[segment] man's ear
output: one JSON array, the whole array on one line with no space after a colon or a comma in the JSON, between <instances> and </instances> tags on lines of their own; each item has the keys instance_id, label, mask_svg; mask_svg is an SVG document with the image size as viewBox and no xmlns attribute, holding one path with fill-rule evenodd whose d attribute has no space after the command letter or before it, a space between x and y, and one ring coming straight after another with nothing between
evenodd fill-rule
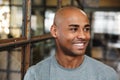
<instances>
[{"instance_id":1,"label":"man's ear","mask_svg":"<svg viewBox=\"0 0 120 80\"><path fill-rule=\"evenodd\" d=\"M54 38L56 38L57 30L56 28L58 28L54 25L52 25L50 30L51 34Z\"/></svg>"}]
</instances>

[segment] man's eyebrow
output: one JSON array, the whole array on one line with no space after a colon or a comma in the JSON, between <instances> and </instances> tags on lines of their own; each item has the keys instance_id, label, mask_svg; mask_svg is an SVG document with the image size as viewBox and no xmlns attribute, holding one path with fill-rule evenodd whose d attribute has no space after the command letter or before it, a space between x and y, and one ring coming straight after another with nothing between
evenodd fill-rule
<instances>
[{"instance_id":1,"label":"man's eyebrow","mask_svg":"<svg viewBox=\"0 0 120 80\"><path fill-rule=\"evenodd\" d=\"M68 25L71 27L79 27L81 25L73 24ZM90 24L86 24L85 27L90 27Z\"/></svg>"},{"instance_id":2,"label":"man's eyebrow","mask_svg":"<svg viewBox=\"0 0 120 80\"><path fill-rule=\"evenodd\" d=\"M91 27L91 25L90 24L86 24L85 27Z\"/></svg>"},{"instance_id":3,"label":"man's eyebrow","mask_svg":"<svg viewBox=\"0 0 120 80\"><path fill-rule=\"evenodd\" d=\"M79 25L75 24L71 24L68 26L73 27L79 27Z\"/></svg>"}]
</instances>

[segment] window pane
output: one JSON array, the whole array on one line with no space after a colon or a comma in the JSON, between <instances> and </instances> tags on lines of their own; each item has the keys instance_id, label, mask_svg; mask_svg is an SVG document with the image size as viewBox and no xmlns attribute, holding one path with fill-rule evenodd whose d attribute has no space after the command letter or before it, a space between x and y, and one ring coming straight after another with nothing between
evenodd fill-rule
<instances>
[{"instance_id":1,"label":"window pane","mask_svg":"<svg viewBox=\"0 0 120 80\"><path fill-rule=\"evenodd\" d=\"M31 62L32 65L37 63L38 62L51 55L54 55L55 53L55 47L54 40L52 39L47 39L49 40L42 41L38 43L35 43L31 45L32 49L31 50L31 61L32 63Z\"/></svg>"},{"instance_id":2,"label":"window pane","mask_svg":"<svg viewBox=\"0 0 120 80\"><path fill-rule=\"evenodd\" d=\"M55 11L48 9L50 10L46 10L45 13L45 31L46 33L50 32L50 28L53 23L54 15L55 15Z\"/></svg>"},{"instance_id":3,"label":"window pane","mask_svg":"<svg viewBox=\"0 0 120 80\"><path fill-rule=\"evenodd\" d=\"M63 6L70 5L71 4L71 0L52 0L46 0L46 5L49 6L56 6L57 8L58 4L58 2L59 1L59 3L63 4L61 5ZM74 2L76 1L74 0L73 0Z\"/></svg>"},{"instance_id":4,"label":"window pane","mask_svg":"<svg viewBox=\"0 0 120 80\"><path fill-rule=\"evenodd\" d=\"M49 6L57 6L57 0L53 0L49 1L51 0L46 0L46 5Z\"/></svg>"},{"instance_id":5,"label":"window pane","mask_svg":"<svg viewBox=\"0 0 120 80\"><path fill-rule=\"evenodd\" d=\"M8 52L7 51L3 51L1 52L0 53L0 69L7 69L7 62L8 64L7 58Z\"/></svg>"},{"instance_id":6,"label":"window pane","mask_svg":"<svg viewBox=\"0 0 120 80\"><path fill-rule=\"evenodd\" d=\"M22 50L20 46L19 48L11 49L4 51L0 51L0 80L21 80L21 51L22 53L21 49Z\"/></svg>"},{"instance_id":7,"label":"window pane","mask_svg":"<svg viewBox=\"0 0 120 80\"><path fill-rule=\"evenodd\" d=\"M120 33L120 12L111 12L113 11L109 12L101 11L96 11L98 12L94 12L93 17L94 15L93 20L94 18L93 23L93 32L96 33L103 33L112 34L119 35Z\"/></svg>"},{"instance_id":8,"label":"window pane","mask_svg":"<svg viewBox=\"0 0 120 80\"><path fill-rule=\"evenodd\" d=\"M22 31L23 30L21 30L23 26L22 25L22 15L23 17L22 12L22 7L17 7L13 6L12 8L11 6L11 16L10 29L10 33L8 33L12 36L10 37L16 38L21 37Z\"/></svg>"},{"instance_id":9,"label":"window pane","mask_svg":"<svg viewBox=\"0 0 120 80\"><path fill-rule=\"evenodd\" d=\"M3 4L9 4L9 0L0 0L0 5Z\"/></svg>"},{"instance_id":10,"label":"window pane","mask_svg":"<svg viewBox=\"0 0 120 80\"><path fill-rule=\"evenodd\" d=\"M21 37L22 29L21 31L22 25L22 19L23 17L22 12L23 14L22 9L22 5L17 5L19 4L17 3L22 4L22 1L21 0L17 1L19 0L12 0L12 4L13 3L15 4L8 5L4 5L4 3L8 3L8 1L6 0L5 1L3 0L1 1L0 10L0 39L15 38Z\"/></svg>"},{"instance_id":11,"label":"window pane","mask_svg":"<svg viewBox=\"0 0 120 80\"><path fill-rule=\"evenodd\" d=\"M21 76L20 73L11 73L10 76L10 80L21 80Z\"/></svg>"},{"instance_id":12,"label":"window pane","mask_svg":"<svg viewBox=\"0 0 120 80\"><path fill-rule=\"evenodd\" d=\"M36 6L43 5L45 4L43 4L44 0L30 0L32 1L32 5Z\"/></svg>"},{"instance_id":13,"label":"window pane","mask_svg":"<svg viewBox=\"0 0 120 80\"><path fill-rule=\"evenodd\" d=\"M21 67L21 48L16 48L18 49L14 49L14 50L10 52L11 59L10 60L11 64L10 65L10 69L13 70L20 71Z\"/></svg>"},{"instance_id":14,"label":"window pane","mask_svg":"<svg viewBox=\"0 0 120 80\"><path fill-rule=\"evenodd\" d=\"M11 0L11 4L20 5L21 5L23 0Z\"/></svg>"},{"instance_id":15,"label":"window pane","mask_svg":"<svg viewBox=\"0 0 120 80\"><path fill-rule=\"evenodd\" d=\"M44 26L44 18L43 11L42 11L39 9L35 9L32 11L31 20L31 36L33 36L42 35L44 30L43 28Z\"/></svg>"},{"instance_id":16,"label":"window pane","mask_svg":"<svg viewBox=\"0 0 120 80\"><path fill-rule=\"evenodd\" d=\"M10 10L9 6L0 6L0 38L4 39L8 38L8 35L10 31L9 29L10 25Z\"/></svg>"},{"instance_id":17,"label":"window pane","mask_svg":"<svg viewBox=\"0 0 120 80\"><path fill-rule=\"evenodd\" d=\"M5 72L1 72L0 70L0 80L7 80L7 76Z\"/></svg>"},{"instance_id":18,"label":"window pane","mask_svg":"<svg viewBox=\"0 0 120 80\"><path fill-rule=\"evenodd\" d=\"M39 9L36 9L35 11L34 9L31 17L31 32L32 36L36 36L41 35L45 33L49 33L50 32L50 28L53 22L53 20L55 12L56 9L47 9L45 12L45 14L43 14L43 11L39 11ZM45 16L45 17L44 18L44 16Z\"/></svg>"}]
</instances>

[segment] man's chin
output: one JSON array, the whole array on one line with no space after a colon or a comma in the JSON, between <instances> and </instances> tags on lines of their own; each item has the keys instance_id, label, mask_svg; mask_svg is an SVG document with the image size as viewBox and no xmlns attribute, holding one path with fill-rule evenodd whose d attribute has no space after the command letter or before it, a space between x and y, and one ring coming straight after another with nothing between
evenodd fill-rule
<instances>
[{"instance_id":1,"label":"man's chin","mask_svg":"<svg viewBox=\"0 0 120 80\"><path fill-rule=\"evenodd\" d=\"M86 53L84 52L74 52L71 54L69 54L69 56L73 56L74 57L78 56L82 56Z\"/></svg>"},{"instance_id":2,"label":"man's chin","mask_svg":"<svg viewBox=\"0 0 120 80\"><path fill-rule=\"evenodd\" d=\"M85 54L85 50L80 50L82 51L76 51L74 54L78 56L81 56Z\"/></svg>"}]
</instances>

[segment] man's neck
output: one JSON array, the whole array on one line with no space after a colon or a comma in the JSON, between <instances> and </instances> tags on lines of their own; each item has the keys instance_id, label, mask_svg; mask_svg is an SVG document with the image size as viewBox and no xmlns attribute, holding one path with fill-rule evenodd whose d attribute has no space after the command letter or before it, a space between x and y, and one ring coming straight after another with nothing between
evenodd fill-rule
<instances>
[{"instance_id":1,"label":"man's neck","mask_svg":"<svg viewBox=\"0 0 120 80\"><path fill-rule=\"evenodd\" d=\"M64 54L64 56L56 54L56 59L59 64L65 68L67 68L71 69L79 67L82 63L84 59L84 55L80 56L73 57L71 56L65 56Z\"/></svg>"}]
</instances>

